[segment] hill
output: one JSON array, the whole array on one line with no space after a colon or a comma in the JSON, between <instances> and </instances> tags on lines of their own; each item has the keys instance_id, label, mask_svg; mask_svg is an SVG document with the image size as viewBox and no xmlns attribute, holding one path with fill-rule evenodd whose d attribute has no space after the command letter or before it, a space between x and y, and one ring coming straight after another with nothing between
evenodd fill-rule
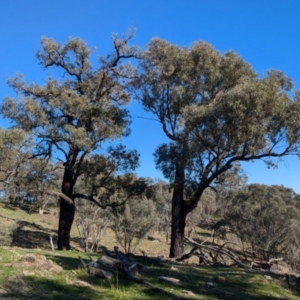
<instances>
[{"instance_id":1,"label":"hill","mask_svg":"<svg viewBox=\"0 0 300 300\"><path fill-rule=\"evenodd\" d=\"M57 213L55 209L44 215L32 213L30 214L18 208L0 204L0 220L2 225L0 231L0 292L0 299L79 299L206 299L217 300L234 298L239 299L271 300L280 299L300 299L296 287L287 284L286 277L280 274L260 272L236 267L214 267L198 265L192 260L188 263L183 263L153 259L167 253L169 246L163 242L163 238L154 234L155 238L143 240L138 249L146 251L147 256L138 255L139 250L128 259L144 267L136 276L139 282L135 282L120 271L111 270L114 274L111 279L105 279L89 274L79 258L88 263L91 258L94 262L106 253L113 253L113 246L117 245L112 232L106 232L102 242L102 251L98 253L93 253L90 257L81 250L78 235L74 225L71 251L52 251L49 237L52 236L55 244L57 220ZM158 280L159 276L180 280L172 284L165 280Z\"/></svg>"}]
</instances>

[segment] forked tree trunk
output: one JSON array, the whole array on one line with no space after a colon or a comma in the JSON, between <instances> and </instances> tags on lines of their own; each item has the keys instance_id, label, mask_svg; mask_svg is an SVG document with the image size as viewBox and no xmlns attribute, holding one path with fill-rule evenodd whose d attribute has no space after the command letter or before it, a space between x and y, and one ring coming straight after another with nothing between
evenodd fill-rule
<instances>
[{"instance_id":1,"label":"forked tree trunk","mask_svg":"<svg viewBox=\"0 0 300 300\"><path fill-rule=\"evenodd\" d=\"M187 214L185 210L185 208L182 189L178 189L174 188L172 200L172 211L171 234L171 240L170 255L169 253L170 258L175 257L183 253L184 251L184 234L186 222L186 218Z\"/></svg>"}]
</instances>

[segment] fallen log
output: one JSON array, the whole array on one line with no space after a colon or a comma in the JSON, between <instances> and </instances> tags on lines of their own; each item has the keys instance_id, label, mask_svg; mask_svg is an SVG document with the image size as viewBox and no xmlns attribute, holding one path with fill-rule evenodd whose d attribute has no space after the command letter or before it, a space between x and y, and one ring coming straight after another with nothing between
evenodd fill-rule
<instances>
[{"instance_id":1,"label":"fallen log","mask_svg":"<svg viewBox=\"0 0 300 300\"><path fill-rule=\"evenodd\" d=\"M229 250L224 247L226 243L220 246L214 245L204 244L205 240L203 243L199 243L195 241L190 238L186 237L185 239L187 243L191 244L194 248L192 249L194 253L195 251L195 247L202 251L202 260L204 258L208 261L210 265L214 265L231 266L233 264L228 265L224 264L225 260L221 255L226 256L231 259L234 263L233 265L238 265L240 267L245 268L249 268L250 266L243 263L233 252ZM203 254L205 252L207 252L207 256ZM222 263L219 258L219 257L221 257Z\"/></svg>"},{"instance_id":2,"label":"fallen log","mask_svg":"<svg viewBox=\"0 0 300 300\"><path fill-rule=\"evenodd\" d=\"M174 258L174 260L179 261L179 262L187 259L193 256L194 252L199 249L198 248L196 245L195 247L194 247L188 252Z\"/></svg>"},{"instance_id":3,"label":"fallen log","mask_svg":"<svg viewBox=\"0 0 300 300\"><path fill-rule=\"evenodd\" d=\"M272 265L277 264L278 264L278 261L282 261L284 259L282 258L274 258L267 261L254 261L251 263L251 267L252 269L269 270L271 269Z\"/></svg>"},{"instance_id":4,"label":"fallen log","mask_svg":"<svg viewBox=\"0 0 300 300\"><path fill-rule=\"evenodd\" d=\"M91 265L88 269L89 274L93 275L97 277L108 279L110 279L114 277L113 273L97 268L91 267Z\"/></svg>"},{"instance_id":5,"label":"fallen log","mask_svg":"<svg viewBox=\"0 0 300 300\"><path fill-rule=\"evenodd\" d=\"M121 260L110 257L106 255L105 255L98 259L97 262L106 267L111 268L117 268L122 266L123 264L123 262Z\"/></svg>"}]
</instances>

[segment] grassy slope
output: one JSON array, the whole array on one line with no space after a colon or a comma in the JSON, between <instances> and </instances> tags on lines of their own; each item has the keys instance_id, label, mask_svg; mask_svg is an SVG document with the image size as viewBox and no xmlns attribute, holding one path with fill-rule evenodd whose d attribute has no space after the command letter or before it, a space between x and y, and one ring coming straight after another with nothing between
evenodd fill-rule
<instances>
[{"instance_id":1,"label":"grassy slope","mask_svg":"<svg viewBox=\"0 0 300 300\"><path fill-rule=\"evenodd\" d=\"M169 297L155 294L145 287L116 277L109 281L95 278L87 274L81 266L77 256L85 257L85 254L77 251L50 251L49 235L55 235L55 229L57 225L57 216L49 215L40 216L36 214L29 214L17 209L13 210L0 205L0 219L2 232L13 224L16 219L21 220L22 228L17 231L17 238L14 243L19 247L0 247L0 299L130 299L170 299ZM142 277L154 285L187 299L254 299L258 300L289 299L299 299L299 295L287 289L284 279L274 275L271 281L260 274L250 273L244 270L236 268L213 268L194 265L180 264L174 266L179 270L171 270L171 265L166 265L162 267L153 266L149 264L147 272L143 273ZM19 266L20 257L29 253L44 255L63 268L62 273L56 274L47 269L43 270L38 266ZM145 241L138 247L145 250L150 254L161 254L167 252L168 244ZM181 282L175 286L157 281L157 275L179 278ZM111 232L108 232L103 242L109 248L116 244ZM76 229L74 226L73 235L73 245L76 246ZM209 287L206 282L216 282L216 287ZM196 296L188 295L184 290L192 291ZM94 256L95 260L100 254Z\"/></svg>"}]
</instances>

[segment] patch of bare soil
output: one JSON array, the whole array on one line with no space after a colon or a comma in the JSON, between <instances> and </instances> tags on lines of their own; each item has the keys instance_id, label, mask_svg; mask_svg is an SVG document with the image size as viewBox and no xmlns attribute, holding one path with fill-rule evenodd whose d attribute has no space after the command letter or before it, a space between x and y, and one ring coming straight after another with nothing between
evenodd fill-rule
<instances>
[{"instance_id":1,"label":"patch of bare soil","mask_svg":"<svg viewBox=\"0 0 300 300\"><path fill-rule=\"evenodd\" d=\"M16 263L11 266L14 268L20 268L22 271L24 276L32 276L37 275L44 276L48 276L51 274L55 274L60 273L63 269L63 268L55 263L51 260L45 259L47 258L43 255L35 254L26 254L20 258L19 262Z\"/></svg>"}]
</instances>

